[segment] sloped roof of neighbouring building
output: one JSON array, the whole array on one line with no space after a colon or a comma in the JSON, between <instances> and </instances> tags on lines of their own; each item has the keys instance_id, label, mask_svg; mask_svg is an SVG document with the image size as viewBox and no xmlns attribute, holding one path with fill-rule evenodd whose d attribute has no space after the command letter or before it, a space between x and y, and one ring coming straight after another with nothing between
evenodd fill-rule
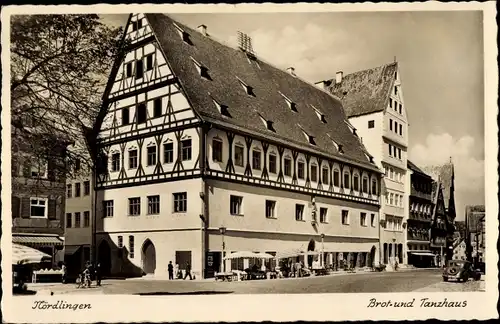
<instances>
[{"instance_id":1,"label":"sloped roof of neighbouring building","mask_svg":"<svg viewBox=\"0 0 500 324\"><path fill-rule=\"evenodd\" d=\"M267 63L257 58L250 59L244 51L227 46L162 14L145 14L154 32L173 72L178 78L185 93L193 108L203 120L228 128L253 134L288 145L292 145L337 159L356 163L373 170L378 170L369 160L365 153L365 148L349 128L340 100L323 90ZM209 80L203 79L193 63L193 59L208 69ZM228 107L231 117L223 117L212 100ZM190 42L183 42L174 23L183 29L189 36ZM268 130L259 115L272 122L275 132ZM242 86L241 81L252 88L254 95L248 95ZM291 110L284 96L288 98L296 105L297 113ZM314 136L315 145L310 144L302 129L308 134ZM314 107L325 116L326 123L320 121ZM342 145L343 154L339 153L332 139L338 144Z\"/></svg>"},{"instance_id":2,"label":"sloped roof of neighbouring building","mask_svg":"<svg viewBox=\"0 0 500 324\"><path fill-rule=\"evenodd\" d=\"M421 169L415 164L409 160L407 160L407 167L414 172L416 172L423 176L430 178L432 177L430 176Z\"/></svg>"},{"instance_id":3,"label":"sloped roof of neighbouring building","mask_svg":"<svg viewBox=\"0 0 500 324\"><path fill-rule=\"evenodd\" d=\"M330 84L327 88L332 94L340 98L344 107L347 117L352 117L364 115L377 112L384 111L388 104L390 93L395 81L395 73L397 72L398 62L395 62L374 68L356 72L342 76L342 82L336 84L335 79L325 81Z\"/></svg>"}]
</instances>

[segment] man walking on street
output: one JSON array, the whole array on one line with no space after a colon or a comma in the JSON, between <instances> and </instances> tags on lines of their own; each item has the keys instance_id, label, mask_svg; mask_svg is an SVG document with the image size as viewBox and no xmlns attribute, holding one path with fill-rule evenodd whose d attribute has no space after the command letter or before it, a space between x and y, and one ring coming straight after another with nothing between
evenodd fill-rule
<instances>
[{"instance_id":1,"label":"man walking on street","mask_svg":"<svg viewBox=\"0 0 500 324\"><path fill-rule=\"evenodd\" d=\"M188 275L191 281L192 280L191 271L191 267L189 263L187 263L186 266L186 271L185 269L186 273L185 271L184 281L187 277Z\"/></svg>"},{"instance_id":2,"label":"man walking on street","mask_svg":"<svg viewBox=\"0 0 500 324\"><path fill-rule=\"evenodd\" d=\"M100 263L97 263L95 271L96 277L96 282L97 286L101 286L101 282L102 276Z\"/></svg>"},{"instance_id":3,"label":"man walking on street","mask_svg":"<svg viewBox=\"0 0 500 324\"><path fill-rule=\"evenodd\" d=\"M168 265L168 270L169 280L173 280L173 273L174 271L172 261L170 261Z\"/></svg>"}]
</instances>

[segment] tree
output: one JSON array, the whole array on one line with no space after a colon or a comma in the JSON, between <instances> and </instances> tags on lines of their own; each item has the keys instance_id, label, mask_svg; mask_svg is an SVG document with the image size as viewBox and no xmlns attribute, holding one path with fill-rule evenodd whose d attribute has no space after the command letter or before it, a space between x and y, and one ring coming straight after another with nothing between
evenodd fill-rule
<instances>
[{"instance_id":1,"label":"tree","mask_svg":"<svg viewBox=\"0 0 500 324\"><path fill-rule=\"evenodd\" d=\"M76 165L91 167L92 163L85 140L86 133L93 125L99 110L108 75L115 60L123 51L125 45L122 41L123 28L112 28L102 23L98 15L20 15L11 17L11 105L12 127L21 138L34 141L29 143L34 155L43 158L52 151L47 145L56 144L52 141L45 141L42 146L39 141L35 141L36 135L50 134L65 143L75 143L65 154L66 163L57 171L68 176L74 175L72 171Z\"/></svg>"}]
</instances>

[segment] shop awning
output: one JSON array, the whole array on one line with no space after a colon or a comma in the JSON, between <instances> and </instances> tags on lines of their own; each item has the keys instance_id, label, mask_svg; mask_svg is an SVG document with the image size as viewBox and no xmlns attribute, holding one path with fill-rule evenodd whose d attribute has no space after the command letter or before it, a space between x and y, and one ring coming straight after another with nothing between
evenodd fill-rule
<instances>
[{"instance_id":1,"label":"shop awning","mask_svg":"<svg viewBox=\"0 0 500 324\"><path fill-rule=\"evenodd\" d=\"M17 265L33 263L39 263L45 260L51 260L51 256L38 250L22 245L13 243L12 246L12 264Z\"/></svg>"},{"instance_id":2,"label":"shop awning","mask_svg":"<svg viewBox=\"0 0 500 324\"><path fill-rule=\"evenodd\" d=\"M80 245L66 245L64 249L64 254L67 255L72 255L79 251L82 246Z\"/></svg>"},{"instance_id":3,"label":"shop awning","mask_svg":"<svg viewBox=\"0 0 500 324\"><path fill-rule=\"evenodd\" d=\"M436 256L436 255L430 252L410 252L411 254L421 256L432 256L432 257Z\"/></svg>"},{"instance_id":4,"label":"shop awning","mask_svg":"<svg viewBox=\"0 0 500 324\"><path fill-rule=\"evenodd\" d=\"M12 238L12 242L14 243L21 244L27 244L50 245L55 245L59 246L64 244L64 242L59 236L55 235L51 236L47 235L39 235L19 234L13 234Z\"/></svg>"}]
</instances>

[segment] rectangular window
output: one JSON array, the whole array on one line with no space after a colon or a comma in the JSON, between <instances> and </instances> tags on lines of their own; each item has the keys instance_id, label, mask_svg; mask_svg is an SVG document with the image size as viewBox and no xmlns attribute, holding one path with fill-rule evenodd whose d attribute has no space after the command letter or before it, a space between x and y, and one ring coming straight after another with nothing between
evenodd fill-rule
<instances>
[{"instance_id":1,"label":"rectangular window","mask_svg":"<svg viewBox=\"0 0 500 324\"><path fill-rule=\"evenodd\" d=\"M258 150L253 150L252 153L252 169L256 170L260 170L261 168L261 152Z\"/></svg>"},{"instance_id":2,"label":"rectangular window","mask_svg":"<svg viewBox=\"0 0 500 324\"><path fill-rule=\"evenodd\" d=\"M81 195L81 183L75 183L75 197L80 197Z\"/></svg>"},{"instance_id":3,"label":"rectangular window","mask_svg":"<svg viewBox=\"0 0 500 324\"><path fill-rule=\"evenodd\" d=\"M275 213L275 211L276 201L266 200L265 206L266 210L266 218L276 218Z\"/></svg>"},{"instance_id":4,"label":"rectangular window","mask_svg":"<svg viewBox=\"0 0 500 324\"><path fill-rule=\"evenodd\" d=\"M137 29L143 28L142 27L142 19L138 19L137 22Z\"/></svg>"},{"instance_id":5,"label":"rectangular window","mask_svg":"<svg viewBox=\"0 0 500 324\"><path fill-rule=\"evenodd\" d=\"M397 86L394 86L394 94L397 95L398 94L398 90Z\"/></svg>"},{"instance_id":6,"label":"rectangular window","mask_svg":"<svg viewBox=\"0 0 500 324\"><path fill-rule=\"evenodd\" d=\"M84 181L84 196L86 196L90 195L90 181L86 180L88 181Z\"/></svg>"},{"instance_id":7,"label":"rectangular window","mask_svg":"<svg viewBox=\"0 0 500 324\"><path fill-rule=\"evenodd\" d=\"M235 165L241 167L245 166L244 165L244 147L239 145L235 145Z\"/></svg>"},{"instance_id":8,"label":"rectangular window","mask_svg":"<svg viewBox=\"0 0 500 324\"><path fill-rule=\"evenodd\" d=\"M242 209L242 203L243 197L230 195L230 211L231 215L241 215L243 214Z\"/></svg>"},{"instance_id":9,"label":"rectangular window","mask_svg":"<svg viewBox=\"0 0 500 324\"><path fill-rule=\"evenodd\" d=\"M154 195L156 196L149 196L147 197L148 201L148 213L149 215L160 214L160 196L158 195Z\"/></svg>"},{"instance_id":10,"label":"rectangular window","mask_svg":"<svg viewBox=\"0 0 500 324\"><path fill-rule=\"evenodd\" d=\"M400 123L399 128L399 133L402 137L403 133L402 126Z\"/></svg>"},{"instance_id":11,"label":"rectangular window","mask_svg":"<svg viewBox=\"0 0 500 324\"><path fill-rule=\"evenodd\" d=\"M135 148L134 150L129 150L129 167L130 169L134 169L138 167L138 152Z\"/></svg>"},{"instance_id":12,"label":"rectangular window","mask_svg":"<svg viewBox=\"0 0 500 324\"><path fill-rule=\"evenodd\" d=\"M343 225L347 225L349 224L348 211L346 210L342 210L341 213L342 217L341 221L342 219L342 223Z\"/></svg>"},{"instance_id":13,"label":"rectangular window","mask_svg":"<svg viewBox=\"0 0 500 324\"><path fill-rule=\"evenodd\" d=\"M388 144L389 152L389 156L393 156L392 149L392 145L390 144Z\"/></svg>"},{"instance_id":14,"label":"rectangular window","mask_svg":"<svg viewBox=\"0 0 500 324\"><path fill-rule=\"evenodd\" d=\"M72 196L72 184L67 184L66 187L66 194L67 198L71 198Z\"/></svg>"},{"instance_id":15,"label":"rectangular window","mask_svg":"<svg viewBox=\"0 0 500 324\"><path fill-rule=\"evenodd\" d=\"M187 140L182 140L181 143L182 161L184 161L191 160L192 156L192 143L191 139L185 139Z\"/></svg>"},{"instance_id":16,"label":"rectangular window","mask_svg":"<svg viewBox=\"0 0 500 324\"><path fill-rule=\"evenodd\" d=\"M130 235L129 238L129 256L130 258L134 258L134 251L135 253L134 248L135 248L134 243L134 236Z\"/></svg>"},{"instance_id":17,"label":"rectangular window","mask_svg":"<svg viewBox=\"0 0 500 324\"><path fill-rule=\"evenodd\" d=\"M291 176L291 168L292 162L290 158L285 158L284 161L284 172L285 176Z\"/></svg>"},{"instance_id":18,"label":"rectangular window","mask_svg":"<svg viewBox=\"0 0 500 324\"><path fill-rule=\"evenodd\" d=\"M156 164L156 146L151 146L147 147L147 166L152 166Z\"/></svg>"},{"instance_id":19,"label":"rectangular window","mask_svg":"<svg viewBox=\"0 0 500 324\"><path fill-rule=\"evenodd\" d=\"M375 227L375 214L371 214L371 227Z\"/></svg>"},{"instance_id":20,"label":"rectangular window","mask_svg":"<svg viewBox=\"0 0 500 324\"><path fill-rule=\"evenodd\" d=\"M127 77L132 77L132 62L130 62L126 64L126 77L129 78Z\"/></svg>"},{"instance_id":21,"label":"rectangular window","mask_svg":"<svg viewBox=\"0 0 500 324\"><path fill-rule=\"evenodd\" d=\"M276 163L277 157L275 154L270 154L269 157L269 172L275 174L276 174L277 167Z\"/></svg>"},{"instance_id":22,"label":"rectangular window","mask_svg":"<svg viewBox=\"0 0 500 324\"><path fill-rule=\"evenodd\" d=\"M394 125L394 132L397 133L398 131L398 124L395 120Z\"/></svg>"},{"instance_id":23,"label":"rectangular window","mask_svg":"<svg viewBox=\"0 0 500 324\"><path fill-rule=\"evenodd\" d=\"M393 99L391 98L389 98L389 105L392 109L393 103Z\"/></svg>"},{"instance_id":24,"label":"rectangular window","mask_svg":"<svg viewBox=\"0 0 500 324\"><path fill-rule=\"evenodd\" d=\"M393 121L394 120L390 119L390 124L389 122L390 128L391 132L393 129Z\"/></svg>"},{"instance_id":25,"label":"rectangular window","mask_svg":"<svg viewBox=\"0 0 500 324\"><path fill-rule=\"evenodd\" d=\"M297 174L299 179L304 179L304 170L305 166L304 162L299 161L297 165Z\"/></svg>"},{"instance_id":26,"label":"rectangular window","mask_svg":"<svg viewBox=\"0 0 500 324\"><path fill-rule=\"evenodd\" d=\"M140 215L140 197L138 197L128 198L129 202L129 215L132 216Z\"/></svg>"},{"instance_id":27,"label":"rectangular window","mask_svg":"<svg viewBox=\"0 0 500 324\"><path fill-rule=\"evenodd\" d=\"M81 226L81 216L80 212L75 212L75 228L80 228Z\"/></svg>"},{"instance_id":28,"label":"rectangular window","mask_svg":"<svg viewBox=\"0 0 500 324\"><path fill-rule=\"evenodd\" d=\"M371 194L374 195L378 194L377 193L377 182L374 178L372 181L372 183Z\"/></svg>"},{"instance_id":29,"label":"rectangular window","mask_svg":"<svg viewBox=\"0 0 500 324\"><path fill-rule=\"evenodd\" d=\"M66 213L66 228L71 228L72 226L72 214L70 213Z\"/></svg>"},{"instance_id":30,"label":"rectangular window","mask_svg":"<svg viewBox=\"0 0 500 324\"><path fill-rule=\"evenodd\" d=\"M398 148L398 158L401 159L401 149Z\"/></svg>"},{"instance_id":31,"label":"rectangular window","mask_svg":"<svg viewBox=\"0 0 500 324\"><path fill-rule=\"evenodd\" d=\"M368 126L369 130L370 128L374 128L374 124L375 124L374 120L370 120L369 122L368 120Z\"/></svg>"},{"instance_id":32,"label":"rectangular window","mask_svg":"<svg viewBox=\"0 0 500 324\"><path fill-rule=\"evenodd\" d=\"M119 248L123 248L123 235L122 237L121 235L117 237L118 241L117 246Z\"/></svg>"},{"instance_id":33,"label":"rectangular window","mask_svg":"<svg viewBox=\"0 0 500 324\"><path fill-rule=\"evenodd\" d=\"M183 213L187 211L187 192L182 192L180 193L175 193L173 194L174 202L174 212L178 212L178 213L182 212Z\"/></svg>"},{"instance_id":34,"label":"rectangular window","mask_svg":"<svg viewBox=\"0 0 500 324\"><path fill-rule=\"evenodd\" d=\"M143 123L145 123L147 119L147 108L145 103L140 103L137 107L137 122L138 124Z\"/></svg>"},{"instance_id":35,"label":"rectangular window","mask_svg":"<svg viewBox=\"0 0 500 324\"><path fill-rule=\"evenodd\" d=\"M149 71L153 69L153 54L149 54L151 55L146 56L146 71Z\"/></svg>"},{"instance_id":36,"label":"rectangular window","mask_svg":"<svg viewBox=\"0 0 500 324\"><path fill-rule=\"evenodd\" d=\"M130 112L129 107L124 107L126 108L122 108L122 125L128 125L130 122Z\"/></svg>"},{"instance_id":37,"label":"rectangular window","mask_svg":"<svg viewBox=\"0 0 500 324\"><path fill-rule=\"evenodd\" d=\"M42 161L38 161L31 165L31 177L36 178L47 178L47 162Z\"/></svg>"},{"instance_id":38,"label":"rectangular window","mask_svg":"<svg viewBox=\"0 0 500 324\"><path fill-rule=\"evenodd\" d=\"M323 184L327 185L329 182L329 171L328 167L323 167L322 172L322 180Z\"/></svg>"},{"instance_id":39,"label":"rectangular window","mask_svg":"<svg viewBox=\"0 0 500 324\"><path fill-rule=\"evenodd\" d=\"M162 114L162 99L160 98L156 98L153 103L153 117L156 118L160 117Z\"/></svg>"},{"instance_id":40,"label":"rectangular window","mask_svg":"<svg viewBox=\"0 0 500 324\"><path fill-rule=\"evenodd\" d=\"M340 173L338 170L334 170L333 178L334 184L334 186L339 187Z\"/></svg>"},{"instance_id":41,"label":"rectangular window","mask_svg":"<svg viewBox=\"0 0 500 324\"><path fill-rule=\"evenodd\" d=\"M402 114L402 104L399 104L399 113Z\"/></svg>"},{"instance_id":42,"label":"rectangular window","mask_svg":"<svg viewBox=\"0 0 500 324\"><path fill-rule=\"evenodd\" d=\"M84 215L84 227L86 228L90 227L90 213L89 211L85 211L83 215Z\"/></svg>"},{"instance_id":43,"label":"rectangular window","mask_svg":"<svg viewBox=\"0 0 500 324\"><path fill-rule=\"evenodd\" d=\"M349 189L350 187L350 177L349 173L344 173L344 184L343 182L344 188Z\"/></svg>"},{"instance_id":44,"label":"rectangular window","mask_svg":"<svg viewBox=\"0 0 500 324\"><path fill-rule=\"evenodd\" d=\"M213 139L212 146L212 160L215 162L222 162L222 149L223 145L222 141L215 139Z\"/></svg>"},{"instance_id":45,"label":"rectangular window","mask_svg":"<svg viewBox=\"0 0 500 324\"><path fill-rule=\"evenodd\" d=\"M142 60L137 60L136 63L136 79L140 79L143 78L144 70L144 65Z\"/></svg>"},{"instance_id":46,"label":"rectangular window","mask_svg":"<svg viewBox=\"0 0 500 324\"><path fill-rule=\"evenodd\" d=\"M296 205L295 215L296 221L303 221L304 219L304 214L303 216L304 210L304 206L305 205L297 204Z\"/></svg>"},{"instance_id":47,"label":"rectangular window","mask_svg":"<svg viewBox=\"0 0 500 324\"><path fill-rule=\"evenodd\" d=\"M171 163L173 162L174 152L174 147L172 142L168 142L163 144L164 150L164 163Z\"/></svg>"},{"instance_id":48,"label":"rectangular window","mask_svg":"<svg viewBox=\"0 0 500 324\"><path fill-rule=\"evenodd\" d=\"M138 25L137 21L133 21L132 24L132 31L136 31L138 29Z\"/></svg>"},{"instance_id":49,"label":"rectangular window","mask_svg":"<svg viewBox=\"0 0 500 324\"><path fill-rule=\"evenodd\" d=\"M119 171L120 167L120 153L113 153L111 157L112 162L111 169L112 172L116 172Z\"/></svg>"},{"instance_id":50,"label":"rectangular window","mask_svg":"<svg viewBox=\"0 0 500 324\"><path fill-rule=\"evenodd\" d=\"M313 164L312 166L311 164L311 181L316 182L317 180L317 166Z\"/></svg>"},{"instance_id":51,"label":"rectangular window","mask_svg":"<svg viewBox=\"0 0 500 324\"><path fill-rule=\"evenodd\" d=\"M328 220L327 215L328 209L323 207L320 207L320 223L328 223Z\"/></svg>"},{"instance_id":52,"label":"rectangular window","mask_svg":"<svg viewBox=\"0 0 500 324\"><path fill-rule=\"evenodd\" d=\"M76 159L75 164L75 168L74 166L75 171L79 171L81 168L81 161L78 159Z\"/></svg>"},{"instance_id":53,"label":"rectangular window","mask_svg":"<svg viewBox=\"0 0 500 324\"><path fill-rule=\"evenodd\" d=\"M359 177L356 175L354 175L353 184L353 188L355 191L359 191Z\"/></svg>"},{"instance_id":54,"label":"rectangular window","mask_svg":"<svg viewBox=\"0 0 500 324\"><path fill-rule=\"evenodd\" d=\"M368 178L363 178L362 181L362 189L363 193L368 193Z\"/></svg>"},{"instance_id":55,"label":"rectangular window","mask_svg":"<svg viewBox=\"0 0 500 324\"><path fill-rule=\"evenodd\" d=\"M366 213L360 213L360 220L361 226L365 227L367 226Z\"/></svg>"},{"instance_id":56,"label":"rectangular window","mask_svg":"<svg viewBox=\"0 0 500 324\"><path fill-rule=\"evenodd\" d=\"M113 217L114 215L114 204L113 200L109 200L107 201L103 201L103 205L104 211L103 216L106 217Z\"/></svg>"}]
</instances>

